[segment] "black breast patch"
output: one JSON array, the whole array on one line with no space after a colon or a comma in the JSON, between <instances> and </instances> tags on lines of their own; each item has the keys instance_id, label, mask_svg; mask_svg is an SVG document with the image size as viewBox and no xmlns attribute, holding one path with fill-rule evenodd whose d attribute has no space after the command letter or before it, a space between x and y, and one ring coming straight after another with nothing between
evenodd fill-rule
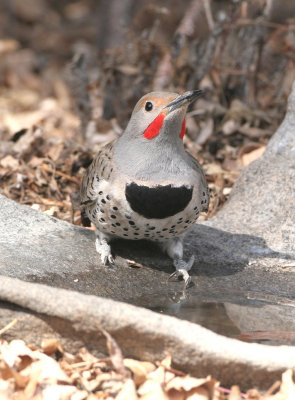
<instances>
[{"instance_id":1,"label":"black breast patch","mask_svg":"<svg viewBox=\"0 0 295 400\"><path fill-rule=\"evenodd\" d=\"M172 187L172 185L150 187L142 185L138 185L134 182L126 185L125 194L127 200L132 210L144 217L150 219L154 218L159 219L163 219L174 215L181 211L183 211L189 203L192 198L193 188L184 186L178 187Z\"/></svg>"}]
</instances>

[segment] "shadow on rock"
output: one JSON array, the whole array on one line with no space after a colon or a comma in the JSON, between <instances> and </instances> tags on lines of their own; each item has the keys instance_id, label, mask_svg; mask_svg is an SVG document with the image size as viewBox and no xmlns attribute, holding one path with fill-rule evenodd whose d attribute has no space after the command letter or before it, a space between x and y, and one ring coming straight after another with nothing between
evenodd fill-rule
<instances>
[{"instance_id":1,"label":"shadow on rock","mask_svg":"<svg viewBox=\"0 0 295 400\"><path fill-rule=\"evenodd\" d=\"M204 224L197 224L191 233L187 235L184 241L185 247L185 258L189 258L191 254L195 255L196 260L190 274L194 276L204 275L209 276L217 276L232 275L240 271L251 263L262 261L266 259L282 259L287 260L293 257L287 253L281 253L273 250L268 246L263 238L245 234L235 234L211 227ZM118 258L128 259L157 271L164 271L171 274L174 270L172 260L160 250L156 243L145 241L130 241L119 239L111 243L114 255Z\"/></svg>"},{"instance_id":2,"label":"shadow on rock","mask_svg":"<svg viewBox=\"0 0 295 400\"><path fill-rule=\"evenodd\" d=\"M186 249L189 254L195 254L196 260L191 275L219 276L230 275L237 273L250 264L259 264L261 260L262 266L265 260L274 259L288 260L294 258L290 254L283 252L278 252L271 249L263 238L252 235L231 233L199 223L190 234L186 237Z\"/></svg>"}]
</instances>

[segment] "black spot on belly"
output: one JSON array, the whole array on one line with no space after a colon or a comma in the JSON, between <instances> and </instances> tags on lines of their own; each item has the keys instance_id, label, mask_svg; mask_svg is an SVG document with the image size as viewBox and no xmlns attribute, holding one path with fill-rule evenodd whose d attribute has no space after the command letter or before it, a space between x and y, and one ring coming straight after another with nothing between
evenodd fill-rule
<instances>
[{"instance_id":1,"label":"black spot on belly","mask_svg":"<svg viewBox=\"0 0 295 400\"><path fill-rule=\"evenodd\" d=\"M178 187L172 187L172 185L161 186L153 187L153 188L137 184L133 182L130 184L126 185L125 192L126 199L129 203L132 210L145 217L151 219L151 218L162 219L176 214L181 211L183 211L192 199L193 188L184 186Z\"/></svg>"}]
</instances>

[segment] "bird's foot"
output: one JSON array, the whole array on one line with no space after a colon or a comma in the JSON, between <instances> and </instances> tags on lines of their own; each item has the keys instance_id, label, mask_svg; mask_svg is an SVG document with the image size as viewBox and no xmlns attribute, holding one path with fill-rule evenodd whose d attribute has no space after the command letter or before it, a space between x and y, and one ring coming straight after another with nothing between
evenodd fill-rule
<instances>
[{"instance_id":1,"label":"bird's foot","mask_svg":"<svg viewBox=\"0 0 295 400\"><path fill-rule=\"evenodd\" d=\"M187 263L181 258L175 258L174 257L173 264L176 269L176 271L170 275L169 279L175 276L180 277L182 277L185 283L185 288L187 288L191 282L191 278L188 272L192 267L194 263L195 258L193 254Z\"/></svg>"},{"instance_id":2,"label":"bird's foot","mask_svg":"<svg viewBox=\"0 0 295 400\"><path fill-rule=\"evenodd\" d=\"M96 240L95 244L96 246L96 250L100 255L102 263L105 265L108 263L112 265L114 264L114 259L111 253L111 248L109 244L105 238L103 238L97 237Z\"/></svg>"}]
</instances>

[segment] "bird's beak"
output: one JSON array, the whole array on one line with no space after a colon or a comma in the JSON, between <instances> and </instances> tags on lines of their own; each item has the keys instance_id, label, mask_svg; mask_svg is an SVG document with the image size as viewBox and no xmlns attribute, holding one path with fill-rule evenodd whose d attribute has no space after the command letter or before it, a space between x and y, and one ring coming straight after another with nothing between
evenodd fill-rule
<instances>
[{"instance_id":1,"label":"bird's beak","mask_svg":"<svg viewBox=\"0 0 295 400\"><path fill-rule=\"evenodd\" d=\"M167 104L164 108L169 108L168 112L170 113L171 112L183 106L183 105L187 105L191 103L201 96L204 92L201 90L193 90L195 91L190 91L186 92L179 96L171 102Z\"/></svg>"}]
</instances>

